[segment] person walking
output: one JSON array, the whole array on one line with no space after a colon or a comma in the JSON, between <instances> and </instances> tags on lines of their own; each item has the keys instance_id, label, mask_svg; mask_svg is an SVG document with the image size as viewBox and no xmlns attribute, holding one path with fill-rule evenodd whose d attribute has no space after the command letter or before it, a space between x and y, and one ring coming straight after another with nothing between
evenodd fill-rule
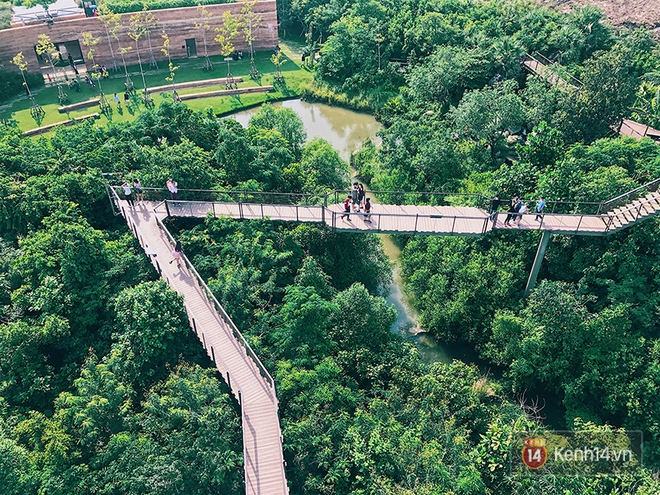
<instances>
[{"instance_id":1,"label":"person walking","mask_svg":"<svg viewBox=\"0 0 660 495\"><path fill-rule=\"evenodd\" d=\"M491 199L489 209L489 214L493 220L496 216L501 202L498 195L496 195Z\"/></svg>"},{"instance_id":2,"label":"person walking","mask_svg":"<svg viewBox=\"0 0 660 495\"><path fill-rule=\"evenodd\" d=\"M345 217L346 218L350 221L351 205L352 201L351 200L351 195L348 195L346 199L344 201L344 213L341 217L342 221Z\"/></svg>"},{"instance_id":3,"label":"person walking","mask_svg":"<svg viewBox=\"0 0 660 495\"><path fill-rule=\"evenodd\" d=\"M371 223L370 217L371 215L371 206L370 199L368 196L365 201L364 208L364 221L368 223Z\"/></svg>"},{"instance_id":4,"label":"person walking","mask_svg":"<svg viewBox=\"0 0 660 495\"><path fill-rule=\"evenodd\" d=\"M133 188L135 192L136 200L138 204L142 204L144 203L143 198L143 190L140 181L136 178L133 182Z\"/></svg>"},{"instance_id":5,"label":"person walking","mask_svg":"<svg viewBox=\"0 0 660 495\"><path fill-rule=\"evenodd\" d=\"M177 269L181 267L181 256L183 252L183 249L179 240L177 240L175 244L174 250L172 252L173 259L168 263L172 264L172 262L176 261L177 265Z\"/></svg>"},{"instance_id":6,"label":"person walking","mask_svg":"<svg viewBox=\"0 0 660 495\"><path fill-rule=\"evenodd\" d=\"M353 185L351 192L351 198L353 202L353 203L357 203L358 199L358 182L354 182Z\"/></svg>"},{"instance_id":7,"label":"person walking","mask_svg":"<svg viewBox=\"0 0 660 495\"><path fill-rule=\"evenodd\" d=\"M178 183L171 178L167 180L167 187L170 193L170 199L173 200L178 200Z\"/></svg>"},{"instance_id":8,"label":"person walking","mask_svg":"<svg viewBox=\"0 0 660 495\"><path fill-rule=\"evenodd\" d=\"M118 93L114 93L114 100L116 104L118 109L121 107L120 99L119 98L117 94Z\"/></svg>"},{"instance_id":9,"label":"person walking","mask_svg":"<svg viewBox=\"0 0 660 495\"><path fill-rule=\"evenodd\" d=\"M360 210L362 206L362 202L364 201L365 196L365 192L364 185L360 183L358 186L358 191L357 200L358 210Z\"/></svg>"},{"instance_id":10,"label":"person walking","mask_svg":"<svg viewBox=\"0 0 660 495\"><path fill-rule=\"evenodd\" d=\"M536 212L537 213L535 219L537 221L542 221L543 215L543 210L546 204L544 197L541 197L540 201L537 203Z\"/></svg>"},{"instance_id":11,"label":"person walking","mask_svg":"<svg viewBox=\"0 0 660 495\"><path fill-rule=\"evenodd\" d=\"M124 192L124 198L127 202L128 203L130 208L134 208L134 201L132 197L132 194L130 185L126 182L124 182L121 186Z\"/></svg>"},{"instance_id":12,"label":"person walking","mask_svg":"<svg viewBox=\"0 0 660 495\"><path fill-rule=\"evenodd\" d=\"M507 212L507 216L503 224L506 227L510 226L510 221L514 218L516 210L517 196L514 196L511 200Z\"/></svg>"}]
</instances>

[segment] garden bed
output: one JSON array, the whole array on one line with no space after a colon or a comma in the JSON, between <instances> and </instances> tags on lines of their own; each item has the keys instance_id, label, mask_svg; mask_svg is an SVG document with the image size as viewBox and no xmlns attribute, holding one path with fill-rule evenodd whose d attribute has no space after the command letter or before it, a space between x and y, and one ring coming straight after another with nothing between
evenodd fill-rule
<instances>
[{"instance_id":1,"label":"garden bed","mask_svg":"<svg viewBox=\"0 0 660 495\"><path fill-rule=\"evenodd\" d=\"M26 131L22 133L25 136L32 136L45 133L60 125L70 125L73 123L81 121L88 119L95 119L99 117L99 112L90 114L64 121L58 122Z\"/></svg>"},{"instance_id":2,"label":"garden bed","mask_svg":"<svg viewBox=\"0 0 660 495\"><path fill-rule=\"evenodd\" d=\"M226 90L220 90L207 92L182 95L179 97L182 101L186 100L190 100L200 98L204 98L218 96L224 96L240 94L258 93L265 92L269 92L275 88L272 86L258 86L256 87L240 88L236 89Z\"/></svg>"},{"instance_id":3,"label":"garden bed","mask_svg":"<svg viewBox=\"0 0 660 495\"><path fill-rule=\"evenodd\" d=\"M68 105L58 107L58 111L61 113L67 113L71 111L79 110L85 108L97 105L99 104L100 100L98 97L93 99L87 100L80 102Z\"/></svg>"}]
</instances>

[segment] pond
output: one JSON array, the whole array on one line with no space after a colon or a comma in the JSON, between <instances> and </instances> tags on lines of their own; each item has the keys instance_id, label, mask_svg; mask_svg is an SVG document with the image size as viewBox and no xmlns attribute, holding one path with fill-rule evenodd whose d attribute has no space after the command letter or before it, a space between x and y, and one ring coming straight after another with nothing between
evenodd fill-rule
<instances>
[{"instance_id":1,"label":"pond","mask_svg":"<svg viewBox=\"0 0 660 495\"><path fill-rule=\"evenodd\" d=\"M380 144L376 134L382 127L372 115L318 103L310 103L299 100L289 100L272 104L292 109L301 119L307 132L308 140L318 136L328 141L339 153L342 158L348 162L352 153L359 148L369 138L376 144ZM406 339L415 343L424 362L428 363L439 362L450 362L454 357L469 362L478 362L476 354L469 348L463 346L445 345L438 342L419 325L417 313L403 293L403 283L399 274L399 261L400 250L394 243L389 235L380 235L386 255L394 263L393 280L386 300L397 310L398 317L392 328L392 332L397 333ZM247 127L252 116L258 111L258 107L239 112L228 116Z\"/></svg>"}]
</instances>

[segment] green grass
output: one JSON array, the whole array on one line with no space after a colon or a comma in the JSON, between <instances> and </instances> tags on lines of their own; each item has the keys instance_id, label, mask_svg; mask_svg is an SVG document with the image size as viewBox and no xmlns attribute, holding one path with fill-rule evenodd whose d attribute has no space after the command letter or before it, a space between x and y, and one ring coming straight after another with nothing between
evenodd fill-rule
<instances>
[{"instance_id":1,"label":"green grass","mask_svg":"<svg viewBox=\"0 0 660 495\"><path fill-rule=\"evenodd\" d=\"M273 92L194 99L184 103L193 110L205 110L210 108L217 116L269 101L274 101L297 96L311 80L312 74L295 63L296 55L286 44L281 45L286 56L292 55L281 67L285 80L284 84L277 84ZM30 101L23 96L13 102L11 106L0 111L0 119L15 119L23 131L100 111L98 105L63 114L58 112L59 105L56 86L39 90L35 98L45 111L45 116L39 124L30 115ZM133 121L144 107L138 98L134 98L130 110L123 105L124 78L123 71L100 81L105 94L111 104L112 112L107 115L102 115L98 121L102 125L111 122ZM273 85L274 66L270 61L271 52L260 52L255 54L255 64L261 76L257 83L249 77L250 62L248 58L230 62L230 68L234 77L242 77L244 81L238 84L239 88L263 85ZM203 58L178 60L174 63L179 66L175 78L176 83L225 77L227 73L227 63L219 57L210 57L215 68L207 73L202 70ZM148 87L162 86L169 83L164 79L169 75L165 62L159 62L161 69L145 70L145 77ZM90 88L82 81L80 93L67 89L70 103L75 103L98 97L99 92L98 87ZM190 88L179 91L180 95L225 89L219 86L209 86L201 88ZM136 88L143 88L138 66L129 67L129 71ZM171 90L151 94L156 105L171 98ZM117 109L112 98L114 92L121 93L122 110Z\"/></svg>"},{"instance_id":2,"label":"green grass","mask_svg":"<svg viewBox=\"0 0 660 495\"><path fill-rule=\"evenodd\" d=\"M9 2L0 2L0 29L5 29L9 28L11 23L12 9L12 4Z\"/></svg>"}]
</instances>

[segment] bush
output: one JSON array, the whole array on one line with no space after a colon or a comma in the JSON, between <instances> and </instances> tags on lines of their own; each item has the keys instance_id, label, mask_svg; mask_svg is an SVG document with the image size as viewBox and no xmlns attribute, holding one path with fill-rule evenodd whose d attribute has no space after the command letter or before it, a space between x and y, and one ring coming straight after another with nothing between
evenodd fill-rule
<instances>
[{"instance_id":1,"label":"bush","mask_svg":"<svg viewBox=\"0 0 660 495\"><path fill-rule=\"evenodd\" d=\"M12 4L9 2L0 2L0 29L5 29L9 28L11 23L12 9Z\"/></svg>"},{"instance_id":2,"label":"bush","mask_svg":"<svg viewBox=\"0 0 660 495\"><path fill-rule=\"evenodd\" d=\"M142 11L145 7L149 10L158 10L174 8L189 7L200 5L218 4L227 3L234 3L236 0L138 0L108 0L106 3L110 10L116 13L125 13Z\"/></svg>"},{"instance_id":3,"label":"bush","mask_svg":"<svg viewBox=\"0 0 660 495\"><path fill-rule=\"evenodd\" d=\"M0 103L10 100L15 97L25 93L23 85L23 79L19 71L0 71ZM32 91L44 85L43 76L39 73L26 73L26 78L29 86Z\"/></svg>"}]
</instances>

